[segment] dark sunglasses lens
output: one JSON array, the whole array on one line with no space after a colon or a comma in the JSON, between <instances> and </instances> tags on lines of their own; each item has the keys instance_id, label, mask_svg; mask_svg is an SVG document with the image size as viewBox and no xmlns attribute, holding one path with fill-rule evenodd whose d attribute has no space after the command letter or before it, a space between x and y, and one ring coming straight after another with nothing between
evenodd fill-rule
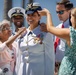
<instances>
[{"instance_id":1,"label":"dark sunglasses lens","mask_svg":"<svg viewBox=\"0 0 76 75\"><path fill-rule=\"evenodd\" d=\"M63 10L61 11L56 11L56 13L61 15L65 12Z\"/></svg>"}]
</instances>

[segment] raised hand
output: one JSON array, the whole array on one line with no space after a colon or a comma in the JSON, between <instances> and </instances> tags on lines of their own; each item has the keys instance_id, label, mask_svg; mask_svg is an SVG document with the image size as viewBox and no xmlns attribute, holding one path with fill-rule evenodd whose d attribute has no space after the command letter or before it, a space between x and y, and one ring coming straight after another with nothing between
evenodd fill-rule
<instances>
[{"instance_id":1,"label":"raised hand","mask_svg":"<svg viewBox=\"0 0 76 75\"><path fill-rule=\"evenodd\" d=\"M37 12L41 15L39 16L46 16L48 12L49 13L50 13L48 9L44 8L43 10Z\"/></svg>"}]
</instances>

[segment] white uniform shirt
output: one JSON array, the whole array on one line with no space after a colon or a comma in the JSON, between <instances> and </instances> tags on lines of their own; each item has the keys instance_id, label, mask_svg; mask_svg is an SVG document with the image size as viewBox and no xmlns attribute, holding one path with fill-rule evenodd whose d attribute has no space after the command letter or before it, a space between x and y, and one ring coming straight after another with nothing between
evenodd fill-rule
<instances>
[{"instance_id":1,"label":"white uniform shirt","mask_svg":"<svg viewBox=\"0 0 76 75\"><path fill-rule=\"evenodd\" d=\"M57 48L56 48L55 61L57 62L61 62L64 56L65 47L65 43L61 38L60 41L58 44ZM65 22L64 22L64 28L69 28L70 24L69 23L69 19ZM62 23L58 25L57 28L62 28L62 25L63 23ZM55 38L56 40L56 35Z\"/></svg>"}]
</instances>

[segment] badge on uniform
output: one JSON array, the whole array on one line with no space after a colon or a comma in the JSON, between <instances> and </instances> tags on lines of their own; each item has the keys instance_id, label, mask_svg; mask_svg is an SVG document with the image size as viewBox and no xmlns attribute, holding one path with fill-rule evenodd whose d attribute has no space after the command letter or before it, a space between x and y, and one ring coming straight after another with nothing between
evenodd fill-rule
<instances>
[{"instance_id":1,"label":"badge on uniform","mask_svg":"<svg viewBox=\"0 0 76 75\"><path fill-rule=\"evenodd\" d=\"M20 13L22 11L19 9L15 9L16 14L17 13Z\"/></svg>"},{"instance_id":2,"label":"badge on uniform","mask_svg":"<svg viewBox=\"0 0 76 75\"><path fill-rule=\"evenodd\" d=\"M33 7L33 3L27 5L29 6L27 7L32 8Z\"/></svg>"},{"instance_id":3,"label":"badge on uniform","mask_svg":"<svg viewBox=\"0 0 76 75\"><path fill-rule=\"evenodd\" d=\"M44 35L41 33L37 35L34 39L34 43L38 43L42 44L43 38Z\"/></svg>"}]
</instances>

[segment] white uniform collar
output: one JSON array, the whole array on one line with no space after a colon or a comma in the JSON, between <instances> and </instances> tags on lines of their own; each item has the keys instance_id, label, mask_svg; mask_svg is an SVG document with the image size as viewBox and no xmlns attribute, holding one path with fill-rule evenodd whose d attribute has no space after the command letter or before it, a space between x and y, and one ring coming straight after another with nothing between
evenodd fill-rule
<instances>
[{"instance_id":1,"label":"white uniform collar","mask_svg":"<svg viewBox=\"0 0 76 75\"><path fill-rule=\"evenodd\" d=\"M27 32L31 32L30 31L34 33L37 34L39 34L41 32L40 27L40 25L38 25L38 26L31 31L30 29L29 31L29 27L27 28Z\"/></svg>"}]
</instances>

